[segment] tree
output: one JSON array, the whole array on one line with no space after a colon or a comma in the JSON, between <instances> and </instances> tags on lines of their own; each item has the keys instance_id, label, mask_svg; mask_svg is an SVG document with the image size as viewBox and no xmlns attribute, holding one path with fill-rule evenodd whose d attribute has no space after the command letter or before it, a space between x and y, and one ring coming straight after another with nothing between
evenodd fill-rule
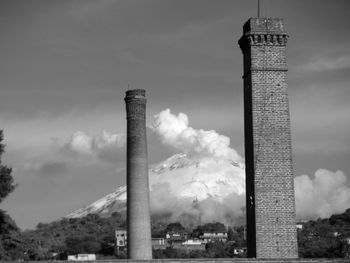
<instances>
[{"instance_id":1,"label":"tree","mask_svg":"<svg viewBox=\"0 0 350 263\"><path fill-rule=\"evenodd\" d=\"M224 258L228 257L225 249L225 245L221 242L220 241L216 241L216 242L207 243L206 246L206 250L209 258Z\"/></svg>"},{"instance_id":2,"label":"tree","mask_svg":"<svg viewBox=\"0 0 350 263\"><path fill-rule=\"evenodd\" d=\"M0 202L1 202L14 190L16 186L13 182L12 171L12 169L6 166L2 165L1 157L4 152L5 146L2 142L3 140L3 132L4 131L0 130Z\"/></svg>"},{"instance_id":3,"label":"tree","mask_svg":"<svg viewBox=\"0 0 350 263\"><path fill-rule=\"evenodd\" d=\"M337 224L335 224L335 216L332 216L332 220L326 219L319 219L315 221L310 221L304 224L302 230L298 231L298 249L299 257L308 258L329 258L340 257L342 256L341 251L342 246L341 242L341 238L333 234L339 231L339 228ZM340 231L339 235L342 236L342 231ZM342 218L342 215L338 216Z\"/></svg>"},{"instance_id":4,"label":"tree","mask_svg":"<svg viewBox=\"0 0 350 263\"><path fill-rule=\"evenodd\" d=\"M202 233L207 232L211 233L218 232L226 232L226 228L225 225L219 222L215 222L217 223L209 223L202 225L197 226L197 228L193 230L192 235L194 237L199 237Z\"/></svg>"},{"instance_id":5,"label":"tree","mask_svg":"<svg viewBox=\"0 0 350 263\"><path fill-rule=\"evenodd\" d=\"M95 236L85 235L87 236L75 236L67 237L65 241L65 243L67 248L67 252L70 254L89 253L96 253L101 250L101 245L100 243Z\"/></svg>"},{"instance_id":6,"label":"tree","mask_svg":"<svg viewBox=\"0 0 350 263\"><path fill-rule=\"evenodd\" d=\"M4 211L0 209L0 260L9 260L13 259L22 258L25 251L25 243L19 229L9 215ZM12 169L6 166L2 165L1 157L5 150L5 145L2 143L3 139L3 132L4 131L0 130L0 203L14 190L16 186L13 182Z\"/></svg>"},{"instance_id":7,"label":"tree","mask_svg":"<svg viewBox=\"0 0 350 263\"><path fill-rule=\"evenodd\" d=\"M176 222L175 223L171 223L167 225L166 232L176 232L181 233L186 232L185 228L180 224L182 223Z\"/></svg>"},{"instance_id":8,"label":"tree","mask_svg":"<svg viewBox=\"0 0 350 263\"><path fill-rule=\"evenodd\" d=\"M81 218L65 218L49 223L39 223L35 230L26 231L26 234L32 239L32 243L40 244L40 250L44 252L59 254L58 259L67 259L67 255L81 253L97 253L103 256L114 257L115 234L114 230L126 225L124 217L117 213L115 213L107 218L101 217L96 214L90 214ZM41 259L45 259L42 256Z\"/></svg>"}]
</instances>

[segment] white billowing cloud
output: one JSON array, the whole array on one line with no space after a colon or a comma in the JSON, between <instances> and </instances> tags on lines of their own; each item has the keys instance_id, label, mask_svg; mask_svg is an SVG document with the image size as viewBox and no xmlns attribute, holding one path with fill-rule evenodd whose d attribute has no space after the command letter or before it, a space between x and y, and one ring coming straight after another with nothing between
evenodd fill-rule
<instances>
[{"instance_id":1,"label":"white billowing cloud","mask_svg":"<svg viewBox=\"0 0 350 263\"><path fill-rule=\"evenodd\" d=\"M83 132L79 131L77 131L72 135L68 144L69 149L73 151L78 153L91 155L93 154L92 145L93 138L89 136Z\"/></svg>"},{"instance_id":2,"label":"white billowing cloud","mask_svg":"<svg viewBox=\"0 0 350 263\"><path fill-rule=\"evenodd\" d=\"M199 130L189 127L189 121L187 115L183 113L179 113L177 116L171 113L169 109L166 109L154 116L155 119L151 129L160 137L160 139L164 144L172 146L183 152L209 156L216 158L222 158L232 160L239 163L243 160L236 151L230 147L230 139L226 136L221 135L213 130L207 131L200 129Z\"/></svg>"},{"instance_id":3,"label":"white billowing cloud","mask_svg":"<svg viewBox=\"0 0 350 263\"><path fill-rule=\"evenodd\" d=\"M95 136L91 136L81 131L76 131L71 137L66 146L70 150L73 152L85 155L89 155L93 156L102 154L104 152L109 151L115 149L122 148L125 144L125 134L113 134L104 130L100 135Z\"/></svg>"},{"instance_id":4,"label":"white billowing cloud","mask_svg":"<svg viewBox=\"0 0 350 263\"><path fill-rule=\"evenodd\" d=\"M163 164L163 168L169 170L165 172L150 172L151 206L153 214L164 214L169 216L171 221L178 221L187 226L217 221L232 225L239 224L244 224L245 206L245 181L244 168L233 165L226 161L218 162L213 158L202 158L190 163L186 161L184 166L177 160L171 167ZM345 174L341 171L333 172L323 169L318 169L313 177L306 175L300 175L295 178L295 192L297 216L298 220L308 220L320 218L326 218L334 214L341 213L350 207L350 187Z\"/></svg>"},{"instance_id":5,"label":"white billowing cloud","mask_svg":"<svg viewBox=\"0 0 350 263\"><path fill-rule=\"evenodd\" d=\"M347 181L346 175L341 171L334 172L324 169L320 169L315 172L314 177L310 177L307 175L300 175L295 178L295 187L296 203L297 217L301 219L307 219L324 218L336 213L341 213L350 207L350 187Z\"/></svg>"},{"instance_id":6,"label":"white billowing cloud","mask_svg":"<svg viewBox=\"0 0 350 263\"><path fill-rule=\"evenodd\" d=\"M150 191L152 213L158 215L166 215L170 217L170 221L179 221L186 226L196 225L215 221L219 221L230 225L239 223L236 221L244 216L245 183L244 167L226 159L219 160L212 157L191 158L185 154L177 154L150 170L149 175L151 193Z\"/></svg>"}]
</instances>

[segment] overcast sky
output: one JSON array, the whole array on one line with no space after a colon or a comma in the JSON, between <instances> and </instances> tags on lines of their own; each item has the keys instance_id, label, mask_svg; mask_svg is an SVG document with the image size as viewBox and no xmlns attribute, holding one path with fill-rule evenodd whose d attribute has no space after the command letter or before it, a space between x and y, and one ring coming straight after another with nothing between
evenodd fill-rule
<instances>
[{"instance_id":1,"label":"overcast sky","mask_svg":"<svg viewBox=\"0 0 350 263\"><path fill-rule=\"evenodd\" d=\"M147 124L151 124L155 114L168 108L175 114L182 112L187 114L191 128L213 130L231 139L231 147L244 157L242 55L237 42L241 35L244 22L257 14L257 0L121 0L1 0L0 7L0 128L4 130L6 149L2 162L14 168L14 177L18 187L1 205L16 221L21 228L33 228L37 223L55 220L105 195L125 183L125 148L106 147L110 142L122 145L126 128L124 94L128 87L147 89ZM306 174L312 177L316 170L323 168L334 172L340 170L350 177L350 21L348 0L316 0L300 1L261 0L261 17L282 17L290 37L287 47L288 74L295 176ZM177 151L168 147L163 147L155 135L149 134L149 164L158 163ZM82 138L92 143L89 147L82 144ZM76 152L74 147L81 147L85 152Z\"/></svg>"}]
</instances>

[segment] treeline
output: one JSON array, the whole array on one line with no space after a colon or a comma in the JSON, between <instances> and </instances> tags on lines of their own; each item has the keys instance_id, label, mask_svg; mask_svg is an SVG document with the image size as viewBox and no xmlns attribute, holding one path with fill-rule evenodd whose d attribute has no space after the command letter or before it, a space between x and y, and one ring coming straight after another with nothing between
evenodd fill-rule
<instances>
[{"instance_id":1,"label":"treeline","mask_svg":"<svg viewBox=\"0 0 350 263\"><path fill-rule=\"evenodd\" d=\"M2 239L2 251L0 251L1 260L16 260L20 259L27 260L39 260L62 259L67 259L67 255L82 253L92 253L107 257L115 258L115 229L120 228L125 228L125 219L118 213L114 213L110 218L102 218L97 215L89 215L83 218L71 219L64 219L47 224L39 223L35 230L27 230L22 232L16 227L14 222L7 216L1 213L1 230L7 229L6 234L1 233Z\"/></svg>"},{"instance_id":2,"label":"treeline","mask_svg":"<svg viewBox=\"0 0 350 263\"><path fill-rule=\"evenodd\" d=\"M223 258L244 257L246 254L235 254L234 249L239 248L246 246L246 242L244 239L244 227L242 226L234 228L230 227L226 229L225 225L219 222L200 225L193 229L185 229L179 222L169 224L164 228L158 229L159 232L155 231L151 233L154 236L160 233L159 237L164 237L166 233L173 232L182 233L187 232L189 238L199 238L201 234L205 232L214 233L219 233L228 232L228 242L223 242L219 241L207 243L205 246L205 250L190 250L168 247L164 250L153 250L153 257L157 259L158 258Z\"/></svg>"},{"instance_id":3,"label":"treeline","mask_svg":"<svg viewBox=\"0 0 350 263\"><path fill-rule=\"evenodd\" d=\"M56 259L66 259L68 254L89 253L98 254L106 256L114 257L115 253L115 230L119 228L126 228L125 218L120 213L114 212L110 218L103 218L97 215L91 214L82 218L73 218L69 219L65 218L51 223L45 224L42 223L38 224L35 230L25 231L23 234L27 236L31 244L33 244L33 249L27 252L29 259L34 260L55 258Z\"/></svg>"},{"instance_id":4,"label":"treeline","mask_svg":"<svg viewBox=\"0 0 350 263\"><path fill-rule=\"evenodd\" d=\"M56 259L66 259L68 254L89 253L98 254L100 258L125 257L125 253L121 253L117 254L115 250L115 229L126 229L126 224L125 217L118 213L113 213L111 217L107 218L103 218L96 215L89 215L82 218L70 219L66 219L46 224L41 223L33 230L24 232L33 246L33 249L27 253L29 258L33 260L49 259L57 253ZM234 247L244 245L243 237L244 233L243 226L234 230L229 227L228 238L231 242L224 243L220 242L207 244L205 251L188 251L180 249L175 249L170 247L164 250L153 250L154 258L168 258L229 257L234 257ZM185 229L180 223L160 224L152 225L152 237L165 237L167 232L185 233L190 237L197 238L202 231L214 232L225 232L226 230L224 225L220 223L209 223L198 227L193 230Z\"/></svg>"},{"instance_id":5,"label":"treeline","mask_svg":"<svg viewBox=\"0 0 350 263\"><path fill-rule=\"evenodd\" d=\"M347 209L344 213L330 216L330 218L324 219L313 220L303 224L303 229L298 231L298 241L299 257L308 258L337 258L344 257L346 251L350 251L350 247L346 245L346 239L350 237L350 209Z\"/></svg>"},{"instance_id":6,"label":"treeline","mask_svg":"<svg viewBox=\"0 0 350 263\"><path fill-rule=\"evenodd\" d=\"M45 224L39 223L35 229L22 232L17 228L12 234L11 239L11 252L6 259L17 260L17 259L30 260L41 260L60 259L65 260L70 255L85 253L97 254L101 258L125 258L125 253L121 253L117 254L115 248L115 229L126 229L126 224L125 217L115 211L110 218L103 218L97 215L92 214L82 218L65 219ZM212 258L233 257L235 247L244 245L243 234L243 226L234 230L229 227L228 237L229 241L225 243L220 242L208 243L205 251L188 251L169 247L164 250L153 250L153 258ZM220 223L211 223L199 226L191 232L187 230L179 223L171 223L167 225L162 224L153 226L152 236L165 237L166 232L186 232L189 237L197 237L201 231L225 232L226 230L224 225Z\"/></svg>"}]
</instances>

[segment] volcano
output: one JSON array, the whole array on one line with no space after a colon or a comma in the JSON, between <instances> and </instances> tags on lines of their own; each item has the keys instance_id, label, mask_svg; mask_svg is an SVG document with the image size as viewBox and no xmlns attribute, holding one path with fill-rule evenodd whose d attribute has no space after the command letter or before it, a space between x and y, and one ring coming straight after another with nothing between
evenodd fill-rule
<instances>
[{"instance_id":1,"label":"volcano","mask_svg":"<svg viewBox=\"0 0 350 263\"><path fill-rule=\"evenodd\" d=\"M197 217L202 218L209 212L214 209L211 221L217 217L234 217L241 214L240 210L243 205L245 189L245 184L244 163L237 163L232 160L209 157L188 156L187 154L181 153L172 156L166 160L154 166L149 169L150 197L152 214L158 214L162 212L169 214L178 215L191 213L195 213ZM67 215L66 218L74 218L86 216L87 214L94 213L103 216L108 216L115 212L125 212L126 208L126 186L120 186L115 191L96 201ZM211 204L215 207L206 208L207 204ZM225 211L219 212L221 206Z\"/></svg>"}]
</instances>

